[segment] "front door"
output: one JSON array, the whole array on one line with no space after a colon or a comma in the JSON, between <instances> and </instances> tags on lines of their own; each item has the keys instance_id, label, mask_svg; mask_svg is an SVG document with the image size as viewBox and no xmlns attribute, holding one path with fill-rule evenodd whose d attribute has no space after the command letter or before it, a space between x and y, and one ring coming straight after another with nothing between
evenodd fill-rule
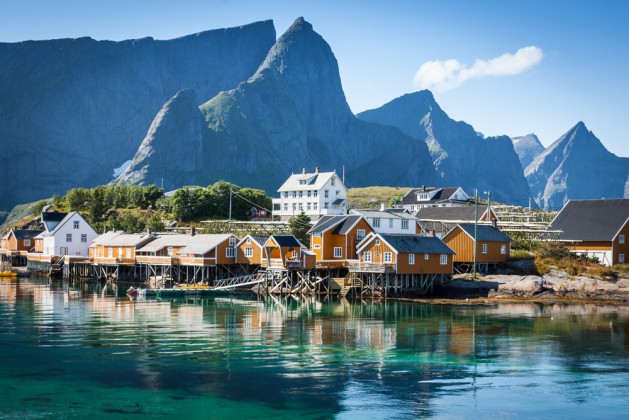
<instances>
[{"instance_id":1,"label":"front door","mask_svg":"<svg viewBox=\"0 0 629 420\"><path fill-rule=\"evenodd\" d=\"M68 247L60 247L60 251L61 255L68 255Z\"/></svg>"}]
</instances>

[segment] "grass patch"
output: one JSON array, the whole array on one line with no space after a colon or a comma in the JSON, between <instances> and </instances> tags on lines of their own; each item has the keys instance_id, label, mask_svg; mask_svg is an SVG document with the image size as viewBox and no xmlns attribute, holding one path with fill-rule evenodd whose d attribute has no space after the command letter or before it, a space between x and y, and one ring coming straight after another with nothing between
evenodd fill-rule
<instances>
[{"instance_id":1,"label":"grass patch","mask_svg":"<svg viewBox=\"0 0 629 420\"><path fill-rule=\"evenodd\" d=\"M392 206L393 202L398 201L412 188L408 187L387 187L373 186L375 187L353 188L349 189L347 193L347 199L349 202L351 208L360 209L379 208L382 202L388 207Z\"/></svg>"}]
</instances>

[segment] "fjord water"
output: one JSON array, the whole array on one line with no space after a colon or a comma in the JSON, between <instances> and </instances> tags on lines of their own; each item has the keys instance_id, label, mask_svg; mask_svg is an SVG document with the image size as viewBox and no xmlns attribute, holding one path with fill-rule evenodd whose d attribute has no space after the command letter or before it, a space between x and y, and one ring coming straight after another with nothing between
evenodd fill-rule
<instances>
[{"instance_id":1,"label":"fjord water","mask_svg":"<svg viewBox=\"0 0 629 420\"><path fill-rule=\"evenodd\" d=\"M349 302L287 298L259 298L227 295L208 298L133 301L89 284L50 283L35 279L1 280L0 286L0 417L33 418L172 416L191 418L504 418L609 418L629 415L629 307L599 304L546 304L437 305L400 302Z\"/></svg>"}]
</instances>

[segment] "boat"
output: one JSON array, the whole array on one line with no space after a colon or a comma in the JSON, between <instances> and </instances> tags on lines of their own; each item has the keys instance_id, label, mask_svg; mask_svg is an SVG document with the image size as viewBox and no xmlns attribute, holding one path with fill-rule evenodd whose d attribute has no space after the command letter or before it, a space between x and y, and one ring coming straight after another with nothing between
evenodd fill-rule
<instances>
[{"instance_id":1,"label":"boat","mask_svg":"<svg viewBox=\"0 0 629 420\"><path fill-rule=\"evenodd\" d=\"M17 273L10 271L4 271L0 272L0 277L7 278L14 278L18 276Z\"/></svg>"}]
</instances>

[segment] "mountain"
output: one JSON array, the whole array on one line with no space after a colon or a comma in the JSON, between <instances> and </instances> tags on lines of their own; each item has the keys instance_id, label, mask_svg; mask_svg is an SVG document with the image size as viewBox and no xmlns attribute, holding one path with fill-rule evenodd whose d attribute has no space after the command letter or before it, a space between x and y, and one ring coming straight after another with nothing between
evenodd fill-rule
<instances>
[{"instance_id":1,"label":"mountain","mask_svg":"<svg viewBox=\"0 0 629 420\"><path fill-rule=\"evenodd\" d=\"M533 161L535 157L545 150L538 138L535 134L528 134L524 136L514 137L511 138L514 148L520 160L522 167L525 168Z\"/></svg>"},{"instance_id":2,"label":"mountain","mask_svg":"<svg viewBox=\"0 0 629 420\"><path fill-rule=\"evenodd\" d=\"M417 140L424 142L428 145L436 171L436 186L460 186L471 195L476 188L479 192L490 191L492 198L505 203L521 205L528 205L530 191L522 172L522 167L510 139L506 136L484 137L478 133L468 123L452 120L440 107L429 90L423 90L397 98L379 108L359 113L358 117L366 121L393 126Z\"/></svg>"},{"instance_id":3,"label":"mountain","mask_svg":"<svg viewBox=\"0 0 629 420\"><path fill-rule=\"evenodd\" d=\"M271 20L235 28L209 31L165 41L147 38L117 42L95 40L88 38L0 43L0 156L6 168L0 174L0 209L6 209L17 203L51 196L77 186L87 187L111 181L113 170L132 157L160 107L180 90L190 88L204 101L224 90L234 88L256 70L275 41L276 34Z\"/></svg>"},{"instance_id":4,"label":"mountain","mask_svg":"<svg viewBox=\"0 0 629 420\"><path fill-rule=\"evenodd\" d=\"M181 159L177 147L184 147L184 142L197 142L196 132L180 138L174 135L160 143L171 143L171 148L154 148L155 154L143 153L141 148L136 154L130 167L118 178L117 182L149 183L164 176L169 188L189 184L205 185L220 179L242 185L275 191L291 173L306 168L312 170L317 166L326 171L345 168L346 182L350 186L428 184L434 180L434 171L426 145L416 141L395 128L361 121L353 115L346 101L341 83L337 61L329 45L303 18L299 18L277 41L255 73L235 89L224 91L200 106L198 111L187 116L166 112L159 124L165 124L165 117L172 118L172 124L190 125L202 115L204 127L201 131L201 152ZM203 167L202 171L189 172L171 183L170 174L180 174L187 165ZM155 142L148 134L143 144ZM160 163L169 160L167 167Z\"/></svg>"},{"instance_id":5,"label":"mountain","mask_svg":"<svg viewBox=\"0 0 629 420\"><path fill-rule=\"evenodd\" d=\"M588 130L583 122L579 122L534 159L525 169L525 175L530 186L534 199L539 206L547 209L558 210L570 199L621 198L629 198L629 158L619 157L608 151L594 134Z\"/></svg>"}]
</instances>

